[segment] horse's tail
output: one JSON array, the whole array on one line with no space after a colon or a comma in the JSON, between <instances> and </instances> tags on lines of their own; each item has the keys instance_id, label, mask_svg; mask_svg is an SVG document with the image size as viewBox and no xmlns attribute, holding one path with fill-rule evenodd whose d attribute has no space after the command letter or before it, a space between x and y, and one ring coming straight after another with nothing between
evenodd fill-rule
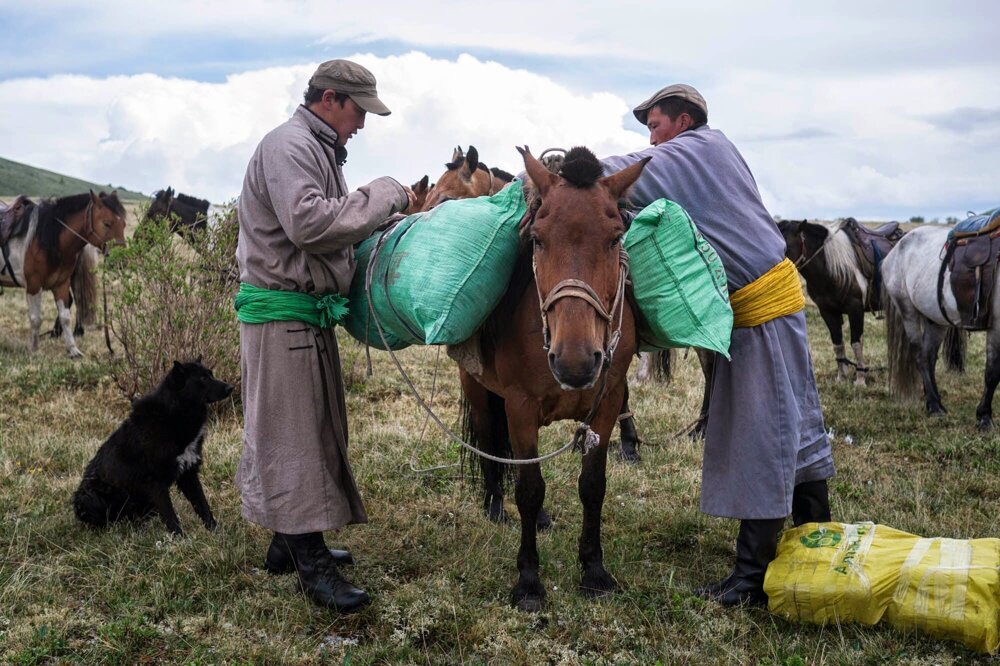
<instances>
[{"instance_id":1,"label":"horse's tail","mask_svg":"<svg viewBox=\"0 0 1000 666\"><path fill-rule=\"evenodd\" d=\"M669 383L672 379L672 350L666 349L656 353L655 366L655 378L665 384Z\"/></svg>"},{"instance_id":2,"label":"horse's tail","mask_svg":"<svg viewBox=\"0 0 1000 666\"><path fill-rule=\"evenodd\" d=\"M965 358L968 334L966 330L955 327L949 327L944 338L944 344L947 361L947 368L958 373L965 373Z\"/></svg>"},{"instance_id":3,"label":"horse's tail","mask_svg":"<svg viewBox=\"0 0 1000 666\"><path fill-rule=\"evenodd\" d=\"M77 309L76 320L78 325L92 326L95 321L97 295L96 284L96 276L97 252L96 248L88 244L84 248L79 255L71 279L71 288Z\"/></svg>"},{"instance_id":4,"label":"horse's tail","mask_svg":"<svg viewBox=\"0 0 1000 666\"><path fill-rule=\"evenodd\" d=\"M498 457L510 459L514 457L509 434L504 399L498 395L482 389L486 396L486 408L484 413L475 409L463 390L460 407L462 418L461 436L464 440L472 446L484 452ZM463 447L461 451L461 467L464 474L486 487L494 476L502 493L506 481L514 479L515 465L504 465L488 460L468 451Z\"/></svg>"},{"instance_id":5,"label":"horse's tail","mask_svg":"<svg viewBox=\"0 0 1000 666\"><path fill-rule=\"evenodd\" d=\"M913 348L906 334L902 316L889 294L883 281L881 300L885 313L887 345L889 390L891 395L903 398L912 398L919 395L919 377Z\"/></svg>"}]
</instances>

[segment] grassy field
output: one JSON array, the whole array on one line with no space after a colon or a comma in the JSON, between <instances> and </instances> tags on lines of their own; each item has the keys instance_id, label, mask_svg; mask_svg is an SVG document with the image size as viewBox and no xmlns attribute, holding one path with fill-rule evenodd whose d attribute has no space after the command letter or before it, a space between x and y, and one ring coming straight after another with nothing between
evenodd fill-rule
<instances>
[{"instance_id":1,"label":"grassy field","mask_svg":"<svg viewBox=\"0 0 1000 666\"><path fill-rule=\"evenodd\" d=\"M217 533L206 533L183 498L174 496L186 537L171 540L159 521L92 532L75 521L68 501L90 456L129 410L108 374L100 331L91 331L79 342L86 359L70 362L60 340L45 339L37 355L28 352L28 326L23 292L9 288L0 302L0 663L251 663L578 664L582 663L745 664L962 664L989 660L952 643L880 627L794 625L761 610L727 610L692 596L693 587L722 577L731 566L736 522L705 517L698 510L701 445L676 435L695 419L702 386L695 356L682 356L673 384L636 387L633 406L645 444L641 466L610 465L603 538L608 569L620 583L622 592L591 602L579 594L576 558L581 512L576 489L577 453L543 465L555 527L539 541L548 607L536 616L514 611L508 603L519 537L516 521L498 527L481 517L476 490L453 467L424 473L421 469L458 462L458 451L423 417L384 353L373 352L374 375L366 378L364 349L341 337L349 394L352 460L372 521L327 538L354 551L358 563L347 575L374 596L375 604L357 616L343 617L313 606L294 589L292 576L271 577L260 569L269 534L243 521L233 480L242 444L238 404L224 405L207 435L203 484L221 526ZM814 307L807 312L820 391L839 471L831 486L834 518L847 521L871 520L922 535L964 538L998 535L1000 441L974 429L974 411L982 382L983 337L972 337L968 376L941 373L942 394L951 414L933 421L923 416L922 404L890 401L884 382L885 353L882 323L868 316L867 352L875 371L866 389L836 382L831 345ZM453 363L435 348L411 348L401 354L421 390L447 422L457 424L458 391ZM570 423L546 429L540 448L550 452L570 435ZM55 309L46 295L44 318L51 323Z\"/></svg>"}]
</instances>

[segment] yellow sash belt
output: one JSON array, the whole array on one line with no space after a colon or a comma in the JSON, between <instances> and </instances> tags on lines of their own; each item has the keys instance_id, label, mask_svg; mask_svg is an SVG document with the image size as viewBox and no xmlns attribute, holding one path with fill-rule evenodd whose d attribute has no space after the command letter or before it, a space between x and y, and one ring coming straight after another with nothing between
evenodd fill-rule
<instances>
[{"instance_id":1,"label":"yellow sash belt","mask_svg":"<svg viewBox=\"0 0 1000 666\"><path fill-rule=\"evenodd\" d=\"M730 295L730 301L734 317L734 328L745 328L754 327L774 319L801 311L806 306L798 273L794 265L789 259L785 259L755 280Z\"/></svg>"}]
</instances>

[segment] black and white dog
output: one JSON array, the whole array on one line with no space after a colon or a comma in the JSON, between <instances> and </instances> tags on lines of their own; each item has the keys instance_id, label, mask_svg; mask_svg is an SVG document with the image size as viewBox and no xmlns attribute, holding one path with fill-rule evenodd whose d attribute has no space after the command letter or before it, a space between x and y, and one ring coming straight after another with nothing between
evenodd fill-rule
<instances>
[{"instance_id":1,"label":"black and white dog","mask_svg":"<svg viewBox=\"0 0 1000 666\"><path fill-rule=\"evenodd\" d=\"M208 529L215 529L216 523L206 499L198 476L202 460L203 433L208 414L208 404L225 399L235 387L216 378L199 360L191 363L176 362L157 389L134 402L129 416L101 446L86 468L80 485L73 497L74 510L79 520L94 526L103 526L122 519L143 519L157 513L172 533L183 534L170 498L169 489L175 482Z\"/></svg>"}]
</instances>

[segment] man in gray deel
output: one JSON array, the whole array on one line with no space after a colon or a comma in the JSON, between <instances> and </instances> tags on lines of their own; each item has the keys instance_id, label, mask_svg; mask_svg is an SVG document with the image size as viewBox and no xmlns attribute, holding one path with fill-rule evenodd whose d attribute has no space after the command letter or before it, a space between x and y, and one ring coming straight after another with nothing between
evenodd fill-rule
<instances>
[{"instance_id":1,"label":"man in gray deel","mask_svg":"<svg viewBox=\"0 0 1000 666\"><path fill-rule=\"evenodd\" d=\"M388 115L390 111L377 95L375 78L368 69L347 60L333 60L321 64L311 78L303 100L290 119L263 137L248 165L238 206L239 228L238 257L241 285L235 304L240 322L242 382L245 423L242 455L237 473L245 519L275 532L263 566L272 573L296 572L301 589L316 603L345 613L359 610L370 602L369 595L343 578L337 566L354 561L349 551L328 551L321 533L368 520L348 459L348 427L341 368L334 326L342 315L355 268L353 245L370 236L389 216L406 208L413 193L390 177L379 178L351 193L341 170L348 140L365 125L366 114Z\"/></svg>"},{"instance_id":2,"label":"man in gray deel","mask_svg":"<svg viewBox=\"0 0 1000 666\"><path fill-rule=\"evenodd\" d=\"M634 109L635 117L649 130L652 148L603 160L606 172L618 171L645 157L651 158L629 195L632 203L643 207L660 198L668 198L684 207L700 232L716 250L726 270L735 323L730 350L732 361L716 355L703 457L701 510L710 515L740 519L735 566L728 578L696 590L697 595L728 605L766 604L763 581L766 568L775 555L779 534L790 512L795 524L830 520L827 481L834 473L830 444L826 435L809 349L799 277L785 257L785 242L762 200L753 177L742 156L722 132L709 127L707 104L701 94L689 85L675 84L662 89ZM737 291L749 298L736 299Z\"/></svg>"}]
</instances>

